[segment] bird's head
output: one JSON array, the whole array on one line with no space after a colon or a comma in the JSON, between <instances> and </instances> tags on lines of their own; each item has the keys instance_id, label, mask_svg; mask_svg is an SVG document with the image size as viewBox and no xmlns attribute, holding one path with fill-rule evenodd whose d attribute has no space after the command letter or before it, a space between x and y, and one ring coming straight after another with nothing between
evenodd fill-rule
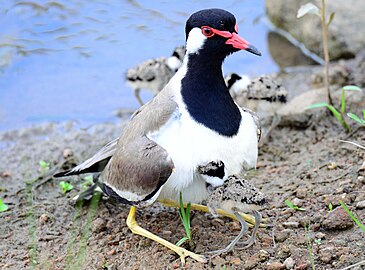
<instances>
[{"instance_id":1,"label":"bird's head","mask_svg":"<svg viewBox=\"0 0 365 270\"><path fill-rule=\"evenodd\" d=\"M208 54L213 53L217 56L225 57L232 53L240 50L244 50L260 56L261 54L255 47L238 35L238 27L234 15L222 9L204 9L191 15L187 22L185 27L186 37L187 54L200 53L200 50L204 48L204 52Z\"/></svg>"}]
</instances>

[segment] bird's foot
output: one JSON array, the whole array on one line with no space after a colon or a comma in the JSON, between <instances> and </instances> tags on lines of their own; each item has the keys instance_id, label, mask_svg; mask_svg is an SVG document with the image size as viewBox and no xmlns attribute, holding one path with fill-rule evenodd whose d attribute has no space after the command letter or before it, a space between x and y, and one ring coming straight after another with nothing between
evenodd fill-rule
<instances>
[{"instance_id":1,"label":"bird's foot","mask_svg":"<svg viewBox=\"0 0 365 270\"><path fill-rule=\"evenodd\" d=\"M158 236L139 226L135 219L136 210L136 206L132 206L130 210L129 214L127 218L127 225L132 232L139 235L146 237L163 245L178 254L180 257L182 264L185 264L185 259L186 257L190 257L200 262L204 263L208 262L205 256L194 253L183 248L175 245L168 241Z\"/></svg>"}]
</instances>

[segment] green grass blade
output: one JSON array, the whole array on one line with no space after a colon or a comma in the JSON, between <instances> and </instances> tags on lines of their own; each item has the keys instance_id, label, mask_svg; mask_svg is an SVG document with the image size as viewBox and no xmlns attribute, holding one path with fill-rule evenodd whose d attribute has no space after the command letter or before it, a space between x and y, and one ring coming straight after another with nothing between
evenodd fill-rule
<instances>
[{"instance_id":1,"label":"green grass blade","mask_svg":"<svg viewBox=\"0 0 365 270\"><path fill-rule=\"evenodd\" d=\"M189 233L188 235L190 239L190 226L191 228L190 223L190 216L191 204L189 203L187 205L186 212L187 220L187 224L189 229Z\"/></svg>"},{"instance_id":2,"label":"green grass blade","mask_svg":"<svg viewBox=\"0 0 365 270\"><path fill-rule=\"evenodd\" d=\"M362 89L359 87L354 85L347 85L342 88L342 89L346 91L360 91L361 93Z\"/></svg>"},{"instance_id":3,"label":"green grass blade","mask_svg":"<svg viewBox=\"0 0 365 270\"><path fill-rule=\"evenodd\" d=\"M183 203L182 194L180 191L180 211L182 218L183 223L185 224L186 217L185 212L184 206Z\"/></svg>"},{"instance_id":4,"label":"green grass blade","mask_svg":"<svg viewBox=\"0 0 365 270\"><path fill-rule=\"evenodd\" d=\"M305 109L310 109L323 107L327 107L328 104L325 102L322 102L318 103L312 104L306 107Z\"/></svg>"},{"instance_id":5,"label":"green grass blade","mask_svg":"<svg viewBox=\"0 0 365 270\"><path fill-rule=\"evenodd\" d=\"M365 120L365 110L363 110L363 117Z\"/></svg>"},{"instance_id":6,"label":"green grass blade","mask_svg":"<svg viewBox=\"0 0 365 270\"><path fill-rule=\"evenodd\" d=\"M185 242L190 239L186 238L188 237L184 237L182 238L174 245L179 246L180 246Z\"/></svg>"},{"instance_id":7,"label":"green grass blade","mask_svg":"<svg viewBox=\"0 0 365 270\"><path fill-rule=\"evenodd\" d=\"M0 200L0 212L3 212L8 210L8 206L4 203L3 202L1 198Z\"/></svg>"},{"instance_id":8,"label":"green grass blade","mask_svg":"<svg viewBox=\"0 0 365 270\"><path fill-rule=\"evenodd\" d=\"M352 213L342 201L340 200L339 202L346 212L352 219L360 228L365 234L365 227Z\"/></svg>"},{"instance_id":9,"label":"green grass blade","mask_svg":"<svg viewBox=\"0 0 365 270\"><path fill-rule=\"evenodd\" d=\"M365 125L365 120L360 119L358 116L352 113L347 113L347 114L349 117L362 125Z\"/></svg>"},{"instance_id":10,"label":"green grass blade","mask_svg":"<svg viewBox=\"0 0 365 270\"><path fill-rule=\"evenodd\" d=\"M344 88L342 88L341 101L341 110L342 116L345 112L345 92Z\"/></svg>"}]
</instances>

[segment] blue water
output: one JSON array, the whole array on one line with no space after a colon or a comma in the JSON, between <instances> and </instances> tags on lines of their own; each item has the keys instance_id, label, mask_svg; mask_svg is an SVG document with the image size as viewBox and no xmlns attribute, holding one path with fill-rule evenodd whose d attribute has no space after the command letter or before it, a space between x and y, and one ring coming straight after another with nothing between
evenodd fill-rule
<instances>
[{"instance_id":1,"label":"blue water","mask_svg":"<svg viewBox=\"0 0 365 270\"><path fill-rule=\"evenodd\" d=\"M239 52L229 57L224 63L224 73L235 72L251 75L277 71L279 69L270 57L266 43L268 28L263 21L264 13L264 0L228 1L141 1L130 0L100 1L95 0L83 1L79 0L59 1L23 1L7 0L0 3L0 130L18 128L48 121L60 122L67 120L75 120L84 126L105 121L116 121L115 110L119 108L137 108L138 104L131 91L124 81L124 74L127 69L147 59L162 56L169 56L175 47L185 42L184 28L187 17L192 13L202 8L219 7L231 11L237 18L240 35L260 50L264 56L258 57L246 52ZM143 100L147 100L152 96L146 90L142 95Z\"/></svg>"}]
</instances>

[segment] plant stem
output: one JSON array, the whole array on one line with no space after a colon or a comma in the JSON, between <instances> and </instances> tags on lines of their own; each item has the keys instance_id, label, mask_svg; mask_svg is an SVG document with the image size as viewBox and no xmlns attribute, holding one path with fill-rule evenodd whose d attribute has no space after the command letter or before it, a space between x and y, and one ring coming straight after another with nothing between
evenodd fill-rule
<instances>
[{"instance_id":1,"label":"plant stem","mask_svg":"<svg viewBox=\"0 0 365 270\"><path fill-rule=\"evenodd\" d=\"M330 92L329 75L329 60L328 41L328 28L325 13L325 0L322 0L321 16L322 18L321 23L322 21L322 28L323 46L324 58L325 62L324 67L324 77L325 87L327 92L328 102L331 106L333 103Z\"/></svg>"}]
</instances>

